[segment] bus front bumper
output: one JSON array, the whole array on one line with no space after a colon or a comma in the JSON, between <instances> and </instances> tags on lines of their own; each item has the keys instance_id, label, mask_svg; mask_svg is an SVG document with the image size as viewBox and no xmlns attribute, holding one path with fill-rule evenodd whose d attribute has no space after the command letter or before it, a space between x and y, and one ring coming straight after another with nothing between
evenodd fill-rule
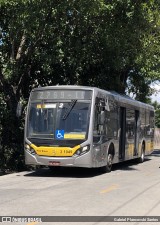
<instances>
[{"instance_id":1,"label":"bus front bumper","mask_svg":"<svg viewBox=\"0 0 160 225\"><path fill-rule=\"evenodd\" d=\"M88 152L85 154L80 156L64 157L52 157L40 156L36 154L34 154L34 155L29 152L25 150L25 164L28 165L37 165L52 166L77 167L86 167L91 168L92 166L91 154L92 153Z\"/></svg>"}]
</instances>

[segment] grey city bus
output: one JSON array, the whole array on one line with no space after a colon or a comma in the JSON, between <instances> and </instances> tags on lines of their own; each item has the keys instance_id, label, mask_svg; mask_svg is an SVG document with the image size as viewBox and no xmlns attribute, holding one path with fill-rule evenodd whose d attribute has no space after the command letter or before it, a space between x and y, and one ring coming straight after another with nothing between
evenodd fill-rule
<instances>
[{"instance_id":1,"label":"grey city bus","mask_svg":"<svg viewBox=\"0 0 160 225\"><path fill-rule=\"evenodd\" d=\"M154 133L154 107L134 100L126 96L92 87L78 86L67 86L51 86L36 88L31 92L28 104L25 126L25 163L28 165L41 165L48 166L52 169L59 166L66 167L85 167L92 168L99 167L105 172L110 172L112 164L132 159L136 159L140 162L144 162L144 157L153 151Z\"/></svg>"}]
</instances>

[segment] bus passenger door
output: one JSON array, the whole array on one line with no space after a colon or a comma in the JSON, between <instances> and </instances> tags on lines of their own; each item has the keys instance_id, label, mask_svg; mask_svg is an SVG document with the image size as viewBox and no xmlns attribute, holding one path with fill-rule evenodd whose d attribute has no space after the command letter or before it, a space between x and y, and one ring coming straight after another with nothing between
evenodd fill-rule
<instances>
[{"instance_id":1,"label":"bus passenger door","mask_svg":"<svg viewBox=\"0 0 160 225\"><path fill-rule=\"evenodd\" d=\"M126 108L124 107L120 107L120 130L119 145L119 158L120 160L124 160L125 158L125 152L126 136Z\"/></svg>"},{"instance_id":2,"label":"bus passenger door","mask_svg":"<svg viewBox=\"0 0 160 225\"><path fill-rule=\"evenodd\" d=\"M133 130L135 130L134 134L135 132L134 139L134 156L137 156L138 154L139 139L139 125L140 127L139 122L139 111L137 110L135 110L135 129Z\"/></svg>"}]
</instances>

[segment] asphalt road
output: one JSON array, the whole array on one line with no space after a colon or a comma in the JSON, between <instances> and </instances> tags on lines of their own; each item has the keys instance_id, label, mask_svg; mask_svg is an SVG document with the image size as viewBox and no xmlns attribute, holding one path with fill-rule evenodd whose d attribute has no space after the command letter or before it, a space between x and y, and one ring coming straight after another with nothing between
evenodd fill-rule
<instances>
[{"instance_id":1,"label":"asphalt road","mask_svg":"<svg viewBox=\"0 0 160 225\"><path fill-rule=\"evenodd\" d=\"M151 156L147 157L143 164L138 164L134 161L132 161L114 165L111 173L101 174L98 170L92 169L68 168L63 168L53 173L47 168L40 169L35 171L15 173L10 175L0 176L0 215L3 216L33 217L38 216L60 216L60 222L49 222L43 223L30 220L19 221L11 224L39 225L54 224L84 224L88 218L91 222L86 224L134 224L134 225L147 223L138 221L128 222L123 222L115 221L119 218L126 219L126 217L145 216L150 219L152 217L160 216L160 151L156 150ZM68 219L61 216L72 216L67 218L69 219L75 219L75 216L79 216L81 222L66 223ZM106 217L114 217L115 222L110 223ZM151 221L146 224L150 224L160 224L160 219L158 222ZM10 224L12 223L2 222L0 224Z\"/></svg>"}]
</instances>

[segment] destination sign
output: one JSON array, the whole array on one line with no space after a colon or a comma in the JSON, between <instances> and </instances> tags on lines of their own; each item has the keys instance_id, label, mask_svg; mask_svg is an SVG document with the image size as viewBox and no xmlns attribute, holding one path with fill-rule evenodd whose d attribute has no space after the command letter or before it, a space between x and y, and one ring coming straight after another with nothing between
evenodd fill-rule
<instances>
[{"instance_id":1,"label":"destination sign","mask_svg":"<svg viewBox=\"0 0 160 225\"><path fill-rule=\"evenodd\" d=\"M54 100L63 100L61 99L68 100L90 100L92 95L91 96L92 91L84 90L42 90L38 91L33 91L31 94L31 100L41 100L45 99Z\"/></svg>"}]
</instances>

